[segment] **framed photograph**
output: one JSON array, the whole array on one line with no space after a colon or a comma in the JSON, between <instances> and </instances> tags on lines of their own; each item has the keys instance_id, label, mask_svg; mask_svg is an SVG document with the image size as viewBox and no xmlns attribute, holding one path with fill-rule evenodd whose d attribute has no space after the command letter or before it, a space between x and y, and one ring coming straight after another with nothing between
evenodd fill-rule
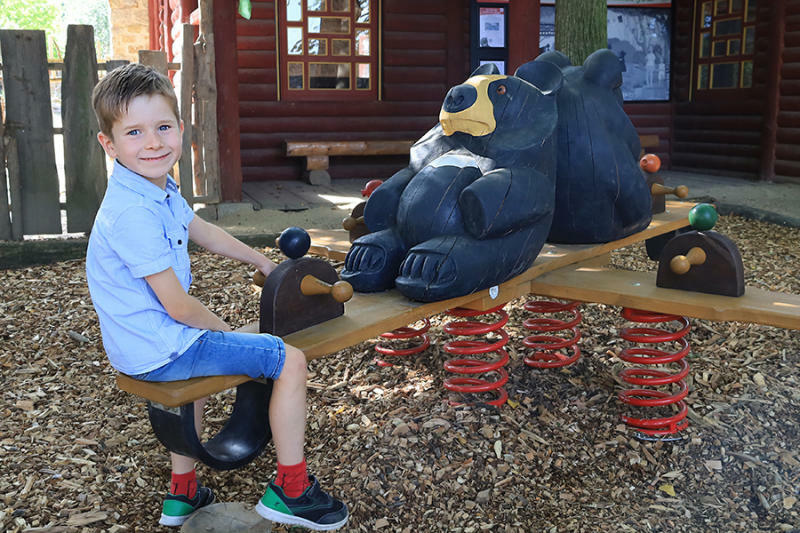
<instances>
[{"instance_id":1,"label":"framed photograph","mask_svg":"<svg viewBox=\"0 0 800 533\"><path fill-rule=\"evenodd\" d=\"M622 66L623 83L621 87L624 101L660 101L669 100L671 30L671 17L669 9L648 7L608 7L607 15L608 48L616 54ZM553 50L555 45L555 7L542 4L540 18L540 53Z\"/></svg>"}]
</instances>

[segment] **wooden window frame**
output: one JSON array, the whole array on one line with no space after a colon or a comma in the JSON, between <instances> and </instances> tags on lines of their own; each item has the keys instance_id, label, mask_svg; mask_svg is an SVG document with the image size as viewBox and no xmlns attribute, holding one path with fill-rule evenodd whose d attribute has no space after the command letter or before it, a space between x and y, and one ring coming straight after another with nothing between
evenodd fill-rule
<instances>
[{"instance_id":1,"label":"wooden window frame","mask_svg":"<svg viewBox=\"0 0 800 533\"><path fill-rule=\"evenodd\" d=\"M723 13L718 13L718 8L721 4L720 0L696 0L693 24L694 45L692 54L691 85L691 93L696 100L707 100L719 98L740 98L752 90L752 76L750 87L743 87L745 64L749 62L754 64L755 48L749 54L745 53L746 47L746 38L748 31L756 32L757 17L748 21L747 14L751 2L759 0L742 0L741 11L730 12L733 3L729 0L725 1L728 11ZM739 74L737 87L713 88L713 75L714 65L724 63L739 63ZM741 29L740 33L721 35L717 34L717 24L730 20L741 20ZM700 71L706 64L709 70L708 88L700 88ZM709 53L706 57L701 57L703 34L710 34ZM711 5L710 25L704 26L704 5ZM714 55L715 48L719 43L724 43L725 55ZM733 40L739 40L739 53L731 54Z\"/></svg>"},{"instance_id":2,"label":"wooden window frame","mask_svg":"<svg viewBox=\"0 0 800 533\"><path fill-rule=\"evenodd\" d=\"M301 21L287 21L286 0L277 0L275 4L275 17L277 41L278 99L282 101L329 101L333 102L354 101L374 101L380 99L380 74L381 36L380 27L382 4L381 0L370 0L370 19L368 23L358 23L353 11L357 0L349 0L349 12L332 11L332 0L325 0L325 11L308 11L306 0L301 0ZM350 66L349 89L311 88L309 67L310 63L348 63ZM309 17L343 17L348 13L350 33L309 33ZM288 54L287 32L289 27L301 28L303 47L302 54ZM288 63L303 63L303 89L289 89ZM356 55L357 47L354 41L358 30L370 30L369 55ZM327 54L309 54L308 42L312 39L327 40ZM359 64L368 64L370 74L368 88L358 89L358 72ZM349 45L348 55L333 55L333 43L334 39L346 39Z\"/></svg>"}]
</instances>

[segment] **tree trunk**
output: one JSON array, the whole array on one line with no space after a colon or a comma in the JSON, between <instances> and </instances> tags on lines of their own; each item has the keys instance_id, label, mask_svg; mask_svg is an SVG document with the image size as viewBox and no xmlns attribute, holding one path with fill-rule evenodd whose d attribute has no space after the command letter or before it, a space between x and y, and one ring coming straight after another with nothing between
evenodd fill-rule
<instances>
[{"instance_id":1,"label":"tree trunk","mask_svg":"<svg viewBox=\"0 0 800 533\"><path fill-rule=\"evenodd\" d=\"M555 49L567 55L573 65L581 65L588 55L601 48L607 48L607 0L557 0L555 7Z\"/></svg>"}]
</instances>

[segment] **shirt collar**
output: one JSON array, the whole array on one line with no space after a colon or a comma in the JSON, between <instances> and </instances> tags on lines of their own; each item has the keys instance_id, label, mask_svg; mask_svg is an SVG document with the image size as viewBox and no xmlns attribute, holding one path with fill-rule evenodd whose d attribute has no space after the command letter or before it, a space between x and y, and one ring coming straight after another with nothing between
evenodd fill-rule
<instances>
[{"instance_id":1,"label":"shirt collar","mask_svg":"<svg viewBox=\"0 0 800 533\"><path fill-rule=\"evenodd\" d=\"M177 184L173 178L168 175L165 190L162 189L148 180L124 166L116 159L111 179L141 195L146 198L161 203L171 194L177 194L178 191Z\"/></svg>"}]
</instances>

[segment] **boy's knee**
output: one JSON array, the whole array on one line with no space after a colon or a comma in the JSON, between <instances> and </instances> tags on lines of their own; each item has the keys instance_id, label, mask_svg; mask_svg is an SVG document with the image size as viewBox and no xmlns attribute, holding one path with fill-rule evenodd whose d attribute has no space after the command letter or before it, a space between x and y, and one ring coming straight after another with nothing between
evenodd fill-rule
<instances>
[{"instance_id":1,"label":"boy's knee","mask_svg":"<svg viewBox=\"0 0 800 533\"><path fill-rule=\"evenodd\" d=\"M304 353L300 350L290 345L286 345L286 355L282 372L281 373L281 377L292 377L296 379L302 379L304 383L308 372L307 371L306 358Z\"/></svg>"}]
</instances>

